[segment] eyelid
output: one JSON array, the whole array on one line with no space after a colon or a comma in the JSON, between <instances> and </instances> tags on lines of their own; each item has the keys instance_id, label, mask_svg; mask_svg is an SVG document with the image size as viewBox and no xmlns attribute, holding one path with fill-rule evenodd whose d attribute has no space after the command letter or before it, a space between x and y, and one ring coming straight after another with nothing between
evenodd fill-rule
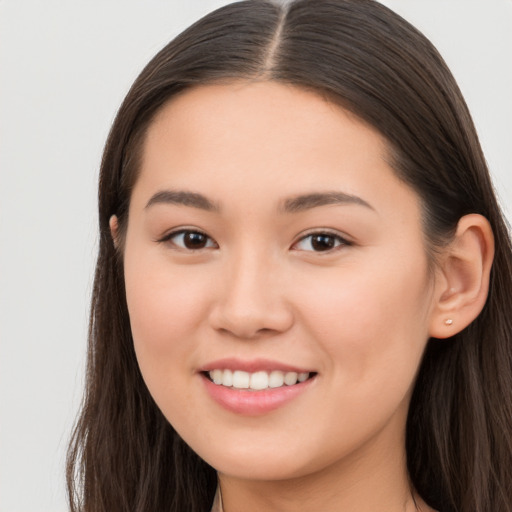
<instances>
[{"instance_id":1,"label":"eyelid","mask_svg":"<svg viewBox=\"0 0 512 512\"><path fill-rule=\"evenodd\" d=\"M341 248L353 245L353 242L345 235L336 230L329 228L315 228L302 233L298 237L291 247L292 250L301 250L305 252L326 253L331 253ZM179 250L190 252L198 252L207 249L217 248L219 247L216 241L203 230L192 226L186 226L184 227L174 228L159 238L154 241L158 243L163 243L172 242L172 238L185 233L196 233L204 236L214 245L194 249L183 247L175 243L172 244ZM326 235L335 238L339 243L335 247L321 251L310 251L302 249L294 249L298 244L306 239L316 235Z\"/></svg>"}]
</instances>

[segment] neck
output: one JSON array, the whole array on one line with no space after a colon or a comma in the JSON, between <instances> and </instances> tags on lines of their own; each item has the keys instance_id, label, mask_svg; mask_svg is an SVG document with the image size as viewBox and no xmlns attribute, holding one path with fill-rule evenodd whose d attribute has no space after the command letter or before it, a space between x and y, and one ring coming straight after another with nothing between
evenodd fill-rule
<instances>
[{"instance_id":1,"label":"neck","mask_svg":"<svg viewBox=\"0 0 512 512\"><path fill-rule=\"evenodd\" d=\"M271 512L316 512L320 509L324 512L376 512L427 512L432 510L419 497L414 495L408 476L406 465L405 448L397 453L396 442L382 443L382 439L375 439L369 442L377 446L366 446L335 464L314 473L286 480L270 481L240 479L219 473L219 479L224 508L224 512L254 512L264 510ZM399 446L405 446L403 435Z\"/></svg>"}]
</instances>

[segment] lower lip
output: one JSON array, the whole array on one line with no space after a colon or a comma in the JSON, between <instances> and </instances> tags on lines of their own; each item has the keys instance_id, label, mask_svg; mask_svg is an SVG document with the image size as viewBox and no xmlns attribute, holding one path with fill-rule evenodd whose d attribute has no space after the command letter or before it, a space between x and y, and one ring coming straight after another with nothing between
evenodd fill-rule
<instances>
[{"instance_id":1,"label":"lower lip","mask_svg":"<svg viewBox=\"0 0 512 512\"><path fill-rule=\"evenodd\" d=\"M310 386L315 377L294 385L257 391L233 388L215 384L204 375L200 374L208 393L212 399L224 408L230 411L241 415L254 416L261 415L277 409L285 405L306 391Z\"/></svg>"}]
</instances>

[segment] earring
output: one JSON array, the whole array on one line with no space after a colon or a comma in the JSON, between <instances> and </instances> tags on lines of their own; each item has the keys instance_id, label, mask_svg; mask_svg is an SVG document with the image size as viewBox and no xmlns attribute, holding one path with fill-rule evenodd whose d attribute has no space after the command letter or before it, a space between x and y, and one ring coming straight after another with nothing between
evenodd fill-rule
<instances>
[{"instance_id":1,"label":"earring","mask_svg":"<svg viewBox=\"0 0 512 512\"><path fill-rule=\"evenodd\" d=\"M445 323L445 325L449 326L453 324L453 319L446 319L444 323Z\"/></svg>"}]
</instances>

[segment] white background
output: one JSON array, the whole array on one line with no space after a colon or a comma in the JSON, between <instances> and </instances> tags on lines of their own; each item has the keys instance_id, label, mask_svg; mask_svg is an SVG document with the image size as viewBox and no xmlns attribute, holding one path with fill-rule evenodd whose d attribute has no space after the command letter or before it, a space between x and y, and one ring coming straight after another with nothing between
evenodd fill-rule
<instances>
[{"instance_id":1,"label":"white background","mask_svg":"<svg viewBox=\"0 0 512 512\"><path fill-rule=\"evenodd\" d=\"M66 443L81 398L89 301L96 248L96 181L102 147L117 108L142 66L170 39L202 15L227 1L218 0L168 1L160 0L0 0L0 512L59 512L67 509L64 486L64 462ZM384 2L422 30L441 51L459 82L474 117L498 192L510 219L512 209L512 0L388 0Z\"/></svg>"}]
</instances>

